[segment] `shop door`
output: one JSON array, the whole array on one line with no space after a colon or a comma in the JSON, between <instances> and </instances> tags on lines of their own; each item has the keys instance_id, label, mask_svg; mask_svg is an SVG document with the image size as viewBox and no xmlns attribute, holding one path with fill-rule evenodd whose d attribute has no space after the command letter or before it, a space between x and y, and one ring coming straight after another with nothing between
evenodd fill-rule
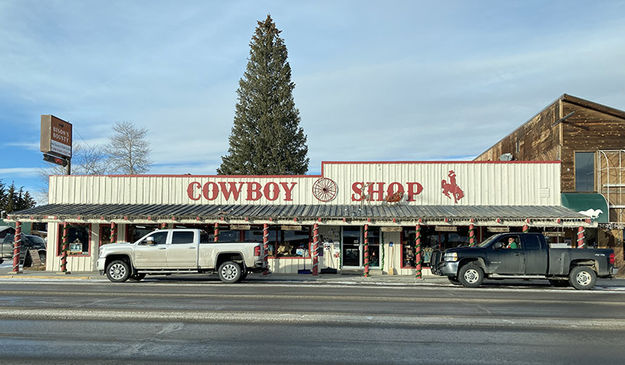
<instances>
[{"instance_id":1,"label":"shop door","mask_svg":"<svg viewBox=\"0 0 625 365\"><path fill-rule=\"evenodd\" d=\"M343 259L342 261L343 267L361 267L361 234L360 227L343 227L342 232L342 237L343 247L342 251Z\"/></svg>"}]
</instances>

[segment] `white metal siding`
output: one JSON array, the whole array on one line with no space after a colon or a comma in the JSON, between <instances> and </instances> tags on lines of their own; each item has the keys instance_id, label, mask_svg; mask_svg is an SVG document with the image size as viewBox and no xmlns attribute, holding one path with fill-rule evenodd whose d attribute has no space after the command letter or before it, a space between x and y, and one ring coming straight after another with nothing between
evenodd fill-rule
<instances>
[{"instance_id":1,"label":"white metal siding","mask_svg":"<svg viewBox=\"0 0 625 365\"><path fill-rule=\"evenodd\" d=\"M385 191L391 182L399 182L405 186L409 182L417 182L423 186L423 191L417 195L415 201L404 203L418 205L560 205L560 163L472 163L452 162L448 163L327 163L323 164L324 176L337 182L338 192L336 199L326 203L317 200L312 193L313 185L319 176L301 177L235 177L171 176L54 176L50 178L49 203L82 204L290 204L296 205L311 204L384 204L377 201L352 202L352 183L357 182L385 182ZM200 184L226 182L244 183L238 201L231 196L227 201L221 192L215 200L210 201L201 196L201 188L196 190L195 195L200 195L200 200L191 200L187 193L188 185L195 182ZM279 199L272 201L263 197L258 200L247 200L247 182L256 182L264 186L269 182L277 183L280 189ZM457 184L463 191L464 197L457 202L443 195L441 184L443 180L449 181L448 174L451 170L455 171ZM285 192L280 183L290 184L297 183L292 190L292 201L285 201Z\"/></svg>"}]
</instances>

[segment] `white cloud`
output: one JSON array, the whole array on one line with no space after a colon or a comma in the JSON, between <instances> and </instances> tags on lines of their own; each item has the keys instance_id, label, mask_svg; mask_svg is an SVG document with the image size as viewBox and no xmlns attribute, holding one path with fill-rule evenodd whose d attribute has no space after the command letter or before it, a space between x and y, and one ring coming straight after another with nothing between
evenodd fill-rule
<instances>
[{"instance_id":1,"label":"white cloud","mask_svg":"<svg viewBox=\"0 0 625 365\"><path fill-rule=\"evenodd\" d=\"M19 167L17 168L0 168L0 175L3 176L3 181L5 177L34 177L40 175L41 171L41 168L25 167Z\"/></svg>"}]
</instances>

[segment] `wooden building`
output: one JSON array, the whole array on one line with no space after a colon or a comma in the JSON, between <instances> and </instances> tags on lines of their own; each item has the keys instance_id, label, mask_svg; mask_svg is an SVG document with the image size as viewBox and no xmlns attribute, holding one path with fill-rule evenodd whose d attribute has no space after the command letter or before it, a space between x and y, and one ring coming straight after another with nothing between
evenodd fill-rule
<instances>
[{"instance_id":1,"label":"wooden building","mask_svg":"<svg viewBox=\"0 0 625 365\"><path fill-rule=\"evenodd\" d=\"M599 223L599 228L589 236L601 247L613 247L617 254L617 266L623 267L623 236L625 225L625 112L620 110L569 95L564 94L514 131L477 157L476 161L516 160L521 161L561 161L561 188L563 205L591 216ZM567 234L573 240L573 231Z\"/></svg>"}]
</instances>

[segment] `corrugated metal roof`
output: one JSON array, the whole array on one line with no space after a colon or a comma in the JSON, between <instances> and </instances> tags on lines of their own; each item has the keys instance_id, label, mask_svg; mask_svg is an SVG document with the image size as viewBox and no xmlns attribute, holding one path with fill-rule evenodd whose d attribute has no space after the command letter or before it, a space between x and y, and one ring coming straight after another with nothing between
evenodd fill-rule
<instances>
[{"instance_id":1,"label":"corrugated metal roof","mask_svg":"<svg viewBox=\"0 0 625 365\"><path fill-rule=\"evenodd\" d=\"M419 206L397 205L258 205L145 205L97 204L91 205L75 204L49 204L11 213L11 219L41 219L49 216L62 217L101 218L108 219L126 217L150 217L155 220L160 217L195 218L207 219L225 217L274 218L369 218L397 218L401 219L410 218L436 219L451 218L471 218L480 219L491 218L514 219L537 218L552 219L558 218L582 220L588 217L561 206Z\"/></svg>"}]
</instances>

